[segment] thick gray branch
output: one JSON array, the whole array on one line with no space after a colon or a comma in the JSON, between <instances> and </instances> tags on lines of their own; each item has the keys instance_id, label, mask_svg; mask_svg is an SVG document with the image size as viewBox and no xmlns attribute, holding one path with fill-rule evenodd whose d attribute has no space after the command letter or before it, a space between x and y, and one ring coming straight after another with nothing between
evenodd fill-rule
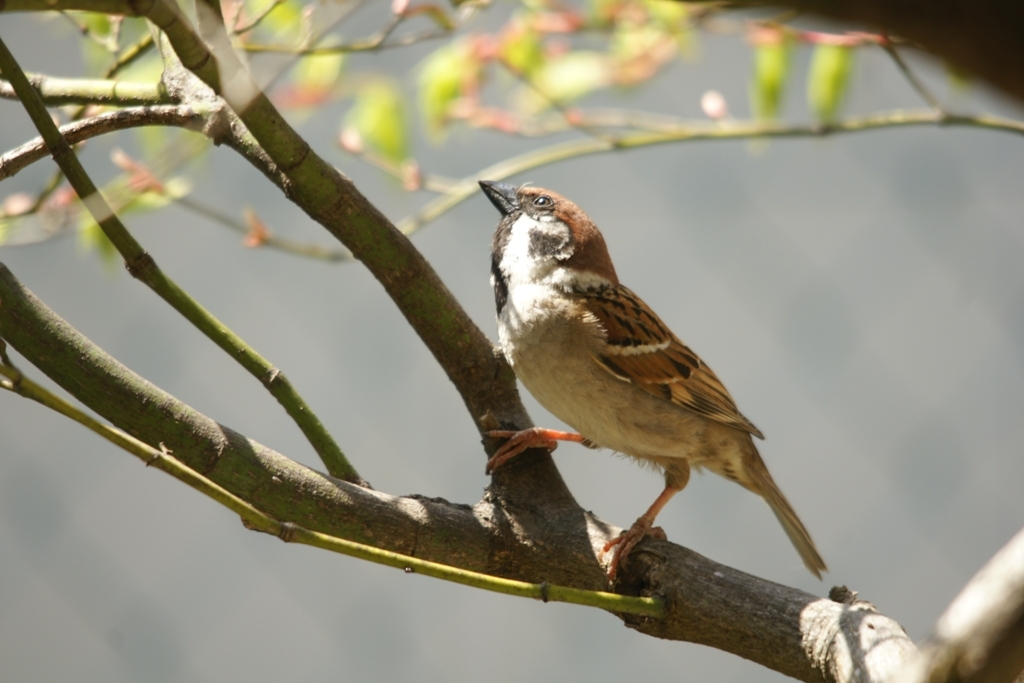
<instances>
[{"instance_id":1,"label":"thick gray branch","mask_svg":"<svg viewBox=\"0 0 1024 683\"><path fill-rule=\"evenodd\" d=\"M1021 675L1024 665L1024 528L975 575L938 621L935 634L922 650L922 657L900 678L900 683L944 683L948 682L981 683L1006 683Z\"/></svg>"},{"instance_id":2,"label":"thick gray branch","mask_svg":"<svg viewBox=\"0 0 1024 683\"><path fill-rule=\"evenodd\" d=\"M399 498L340 482L298 464L199 413L138 376L99 349L23 288L8 270L0 264L0 336L29 361L83 403L119 427L151 445L162 443L181 461L272 516L339 537L446 564L510 578L593 589L607 589L599 548L620 531L580 508L563 485L550 457L543 453L527 453L500 470L483 500L472 507L419 497ZM815 683L884 680L894 664L915 650L898 625L863 602L846 603L812 595L754 577L716 563L677 545L649 539L638 546L616 589L623 593L661 596L668 605L668 618L660 620L626 618L627 625L651 636L704 644L731 652L798 679Z\"/></svg>"}]
</instances>

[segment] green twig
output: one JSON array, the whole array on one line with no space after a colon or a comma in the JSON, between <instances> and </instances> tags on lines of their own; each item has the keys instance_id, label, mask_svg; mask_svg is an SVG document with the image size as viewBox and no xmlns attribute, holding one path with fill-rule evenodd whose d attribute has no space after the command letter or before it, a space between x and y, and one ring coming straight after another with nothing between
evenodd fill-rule
<instances>
[{"instance_id":1,"label":"green twig","mask_svg":"<svg viewBox=\"0 0 1024 683\"><path fill-rule=\"evenodd\" d=\"M892 59L911 86L926 103L937 111L944 114L944 110L940 102L930 91L910 68L899 53L895 46L886 38L880 45Z\"/></svg>"},{"instance_id":2,"label":"green twig","mask_svg":"<svg viewBox=\"0 0 1024 683\"><path fill-rule=\"evenodd\" d=\"M294 56L306 56L373 51L406 46L434 39L442 38L451 34L453 29L430 29L403 36L394 40L387 42L395 30L406 18L401 15L394 15L390 21L376 33L366 38L338 45L302 48L279 45L243 44L242 49L250 53L288 54Z\"/></svg>"},{"instance_id":3,"label":"green twig","mask_svg":"<svg viewBox=\"0 0 1024 683\"><path fill-rule=\"evenodd\" d=\"M237 26L237 20L240 16L240 11L232 29L232 35L240 35L251 31L258 27L274 10L285 2L285 0L273 0L266 8L247 25L241 27Z\"/></svg>"},{"instance_id":4,"label":"green twig","mask_svg":"<svg viewBox=\"0 0 1024 683\"><path fill-rule=\"evenodd\" d=\"M261 238L259 246L273 248L288 253L299 256L332 262L353 260L351 255L348 251L290 240L270 235ZM249 228L238 220L200 201L186 197L181 197L173 200L179 205L226 227L244 236L250 233Z\"/></svg>"},{"instance_id":5,"label":"green twig","mask_svg":"<svg viewBox=\"0 0 1024 683\"><path fill-rule=\"evenodd\" d=\"M524 171L560 161L588 155L655 145L714 139L739 139L785 137L820 137L834 134L860 132L888 128L914 126L963 126L1015 133L1024 136L1024 122L988 115L960 116L930 111L899 111L854 118L824 126L816 125L796 125L768 122L724 122L709 126L682 126L674 130L625 134L610 141L591 138L568 141L525 153L483 169L455 183L447 193L433 200L418 212L398 222L397 226L404 234L411 234L479 191L477 179L502 180Z\"/></svg>"},{"instance_id":6,"label":"green twig","mask_svg":"<svg viewBox=\"0 0 1024 683\"><path fill-rule=\"evenodd\" d=\"M151 33L146 32L133 44L128 47L119 54L115 60L104 72L103 78L112 78L126 68L150 51L154 45L154 41Z\"/></svg>"},{"instance_id":7,"label":"green twig","mask_svg":"<svg viewBox=\"0 0 1024 683\"><path fill-rule=\"evenodd\" d=\"M58 106L70 104L92 104L114 106L138 106L170 103L170 99L160 83L139 83L102 79L57 78L41 75L28 75L29 82L40 96L46 106ZM0 97L17 100L17 95L8 81L0 79Z\"/></svg>"},{"instance_id":8,"label":"green twig","mask_svg":"<svg viewBox=\"0 0 1024 683\"><path fill-rule=\"evenodd\" d=\"M365 483L312 411L283 374L191 297L160 270L155 261L132 236L97 189L67 141L61 134L42 102L4 42L0 38L0 69L8 78L55 160L86 207L125 260L126 267L131 274L142 281L264 384L281 404L307 437L333 476L357 483Z\"/></svg>"},{"instance_id":9,"label":"green twig","mask_svg":"<svg viewBox=\"0 0 1024 683\"><path fill-rule=\"evenodd\" d=\"M152 33L146 32L133 44L120 53L112 64L104 71L102 78L111 79L151 50L154 45ZM58 168L35 199L29 213L34 213L40 210L46 201L61 184L64 177L63 172ZM87 106L83 104L76 108L70 115L70 121L78 121L84 116L87 110Z\"/></svg>"},{"instance_id":10,"label":"green twig","mask_svg":"<svg viewBox=\"0 0 1024 683\"><path fill-rule=\"evenodd\" d=\"M463 398L470 415L479 416L501 405L523 415L511 373L502 372L493 355L490 342L449 291L426 259L358 189L351 181L318 155L272 104L235 55L225 35L208 36L217 59L198 38L188 20L171 0L154 0L146 16L164 31L164 35L183 65L226 100L259 146L259 156L273 162L275 181L286 191L288 198L341 241L364 265L371 271L440 364Z\"/></svg>"},{"instance_id":11,"label":"green twig","mask_svg":"<svg viewBox=\"0 0 1024 683\"><path fill-rule=\"evenodd\" d=\"M544 583L538 584L505 579L421 559L338 538L287 522L282 522L260 511L244 500L180 462L164 447L157 449L111 426L101 423L27 378L8 362L0 340L0 374L7 378L0 386L39 403L81 424L142 460L146 465L161 470L216 501L239 515L247 528L277 536L286 542L303 544L423 575L490 591L549 602L563 602L599 608L622 614L634 614L661 619L666 615L663 601L655 597L633 597L598 591L591 591Z\"/></svg>"}]
</instances>

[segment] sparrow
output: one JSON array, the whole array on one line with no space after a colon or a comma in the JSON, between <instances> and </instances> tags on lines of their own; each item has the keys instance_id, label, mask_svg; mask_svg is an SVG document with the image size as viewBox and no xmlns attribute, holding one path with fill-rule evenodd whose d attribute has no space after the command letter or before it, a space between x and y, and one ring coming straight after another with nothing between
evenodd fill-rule
<instances>
[{"instance_id":1,"label":"sparrow","mask_svg":"<svg viewBox=\"0 0 1024 683\"><path fill-rule=\"evenodd\" d=\"M545 408L577 432L533 428L521 431L490 430L488 436L507 439L487 463L488 474L530 447L556 448L558 440L611 449L664 473L665 489L629 529L603 546L602 557L613 550L607 573L612 580L636 544L647 535L665 539L664 531L654 525L655 518L672 497L687 486L691 470L708 469L761 496L771 508L808 569L818 578L827 568L807 530L773 480L751 437L764 438L759 429L739 412L731 396L713 371L632 291L620 283L601 232L588 216L570 200L550 190L481 180L482 191L502 215L492 241L491 280L495 296L500 349L520 381Z\"/></svg>"}]
</instances>

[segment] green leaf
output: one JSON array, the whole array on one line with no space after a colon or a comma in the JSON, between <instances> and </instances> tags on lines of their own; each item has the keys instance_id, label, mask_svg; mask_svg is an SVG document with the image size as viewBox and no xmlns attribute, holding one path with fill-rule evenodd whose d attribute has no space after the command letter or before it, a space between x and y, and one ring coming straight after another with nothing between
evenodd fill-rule
<instances>
[{"instance_id":1,"label":"green leaf","mask_svg":"<svg viewBox=\"0 0 1024 683\"><path fill-rule=\"evenodd\" d=\"M612 23L616 14L622 5L622 0L589 0L588 5L591 23L600 26L606 26Z\"/></svg>"},{"instance_id":2,"label":"green leaf","mask_svg":"<svg viewBox=\"0 0 1024 683\"><path fill-rule=\"evenodd\" d=\"M389 80L380 79L366 84L361 87L356 97L355 103L346 116L346 124L356 130L367 145L391 161L400 162L408 158L408 130L406 110L402 95L395 83Z\"/></svg>"},{"instance_id":3,"label":"green leaf","mask_svg":"<svg viewBox=\"0 0 1024 683\"><path fill-rule=\"evenodd\" d=\"M689 8L684 3L673 0L644 0L644 4L651 19L669 28L678 29L685 23L689 15Z\"/></svg>"},{"instance_id":4,"label":"green leaf","mask_svg":"<svg viewBox=\"0 0 1024 683\"><path fill-rule=\"evenodd\" d=\"M847 46L819 44L814 51L810 67L807 96L810 108L819 121L827 123L833 121L844 99L852 71L853 61L853 48Z\"/></svg>"},{"instance_id":5,"label":"green leaf","mask_svg":"<svg viewBox=\"0 0 1024 683\"><path fill-rule=\"evenodd\" d=\"M418 81L419 106L428 134L436 141L442 139L451 108L463 94L466 88L474 88L480 81L481 68L467 41L456 41L433 52L422 62Z\"/></svg>"},{"instance_id":6,"label":"green leaf","mask_svg":"<svg viewBox=\"0 0 1024 683\"><path fill-rule=\"evenodd\" d=\"M345 60L345 54L335 53L307 56L300 59L293 69L292 76L295 86L301 90L322 93L330 91L340 78Z\"/></svg>"},{"instance_id":7,"label":"green leaf","mask_svg":"<svg viewBox=\"0 0 1024 683\"><path fill-rule=\"evenodd\" d=\"M92 217L90 213L83 208L80 212L79 218L78 243L81 250L87 253L95 252L107 267L112 269L116 266L119 255L115 247Z\"/></svg>"},{"instance_id":8,"label":"green leaf","mask_svg":"<svg viewBox=\"0 0 1024 683\"><path fill-rule=\"evenodd\" d=\"M613 56L620 60L628 60L640 57L657 46L659 42L663 41L667 35L663 27L653 23L644 23L640 24L622 22L617 26L612 39L610 49Z\"/></svg>"},{"instance_id":9,"label":"green leaf","mask_svg":"<svg viewBox=\"0 0 1024 683\"><path fill-rule=\"evenodd\" d=\"M261 23L257 30L258 33L263 34L269 33L274 40L284 42L299 40L305 30L306 23L303 16L303 6L295 1L290 0L280 4L271 11ZM251 16L259 16L270 3L266 2L258 2L247 5Z\"/></svg>"},{"instance_id":10,"label":"green leaf","mask_svg":"<svg viewBox=\"0 0 1024 683\"><path fill-rule=\"evenodd\" d=\"M673 37L680 52L685 56L692 56L695 48L694 26L690 19L690 8L685 3L674 0L645 0L644 3L652 23L659 25L669 34Z\"/></svg>"},{"instance_id":11,"label":"green leaf","mask_svg":"<svg viewBox=\"0 0 1024 683\"><path fill-rule=\"evenodd\" d=\"M609 62L605 55L590 51L576 51L567 53L558 58L548 60L538 72L533 80L534 87L524 90L520 105L526 110L532 112L539 112L550 106L552 101L564 104L578 99L594 91L608 86L612 82Z\"/></svg>"},{"instance_id":12,"label":"green leaf","mask_svg":"<svg viewBox=\"0 0 1024 683\"><path fill-rule=\"evenodd\" d=\"M778 115L790 69L791 43L788 39L780 35L778 41L766 41L754 46L754 60L752 77L749 88L749 94L753 115L759 119L774 119Z\"/></svg>"},{"instance_id":13,"label":"green leaf","mask_svg":"<svg viewBox=\"0 0 1024 683\"><path fill-rule=\"evenodd\" d=\"M118 210L118 214L122 216L128 214L154 210L164 207L173 201L188 195L192 189L192 184L187 178L180 176L171 179L164 183L161 192L151 191L145 191L132 197Z\"/></svg>"},{"instance_id":14,"label":"green leaf","mask_svg":"<svg viewBox=\"0 0 1024 683\"><path fill-rule=\"evenodd\" d=\"M543 45L539 34L526 18L518 17L511 21L501 37L500 55L513 71L528 77L532 76L543 64L545 60Z\"/></svg>"}]
</instances>

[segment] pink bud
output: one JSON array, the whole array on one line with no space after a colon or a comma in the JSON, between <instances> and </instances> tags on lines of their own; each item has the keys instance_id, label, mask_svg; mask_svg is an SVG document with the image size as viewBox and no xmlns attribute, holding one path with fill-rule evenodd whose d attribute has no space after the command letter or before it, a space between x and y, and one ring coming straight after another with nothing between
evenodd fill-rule
<instances>
[{"instance_id":1,"label":"pink bud","mask_svg":"<svg viewBox=\"0 0 1024 683\"><path fill-rule=\"evenodd\" d=\"M725 98L717 91L711 90L704 93L701 99L701 108L705 115L714 120L720 120L728 116L728 108Z\"/></svg>"},{"instance_id":2,"label":"pink bud","mask_svg":"<svg viewBox=\"0 0 1024 683\"><path fill-rule=\"evenodd\" d=\"M34 200L28 193L16 193L6 197L0 207L1 212L8 216L14 216L23 214L29 211L34 204Z\"/></svg>"},{"instance_id":3,"label":"pink bud","mask_svg":"<svg viewBox=\"0 0 1024 683\"><path fill-rule=\"evenodd\" d=\"M363 144L360 133L355 128L347 127L342 130L339 139L339 143L342 148L352 154L362 154L363 150Z\"/></svg>"}]
</instances>

